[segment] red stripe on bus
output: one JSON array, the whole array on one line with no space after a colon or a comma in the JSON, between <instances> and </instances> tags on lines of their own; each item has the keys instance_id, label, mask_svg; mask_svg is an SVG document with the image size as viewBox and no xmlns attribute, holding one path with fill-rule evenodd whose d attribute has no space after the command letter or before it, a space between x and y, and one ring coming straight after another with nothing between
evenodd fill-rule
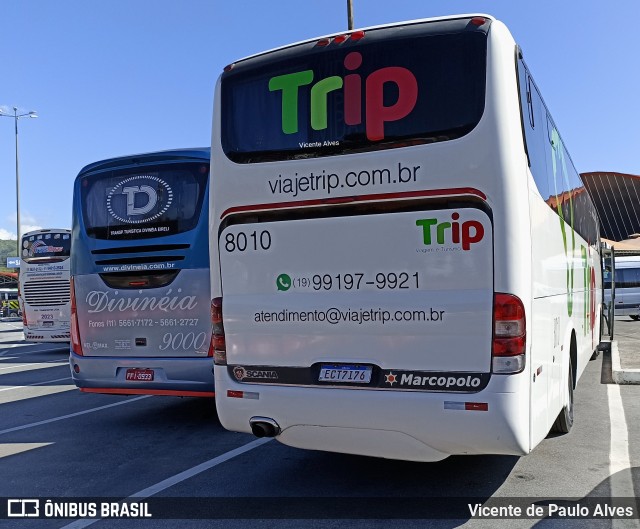
<instances>
[{"instance_id":1,"label":"red stripe on bus","mask_svg":"<svg viewBox=\"0 0 640 529\"><path fill-rule=\"evenodd\" d=\"M147 395L170 396L195 397L215 397L215 392L197 391L183 391L173 390L151 389L137 389L133 388L129 389L123 388L79 388L81 392L94 393L119 394L126 395Z\"/></svg>"},{"instance_id":2,"label":"red stripe on bus","mask_svg":"<svg viewBox=\"0 0 640 529\"><path fill-rule=\"evenodd\" d=\"M297 207L316 206L346 203L353 203L380 200L384 200L443 197L466 195L474 195L486 201L487 197L484 193L474 188L454 188L450 189L441 189L418 191L395 193L375 194L356 196L351 196L286 202L238 206L227 209L220 217L222 219L229 215L243 212L278 209Z\"/></svg>"}]
</instances>

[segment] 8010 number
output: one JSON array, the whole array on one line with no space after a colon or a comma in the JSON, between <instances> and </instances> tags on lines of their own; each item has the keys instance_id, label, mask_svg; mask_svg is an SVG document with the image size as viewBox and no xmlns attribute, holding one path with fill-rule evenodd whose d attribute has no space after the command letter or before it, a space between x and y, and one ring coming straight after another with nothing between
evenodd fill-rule
<instances>
[{"instance_id":1,"label":"8010 number","mask_svg":"<svg viewBox=\"0 0 640 529\"><path fill-rule=\"evenodd\" d=\"M271 235L269 231L265 230L259 232L254 230L254 231L248 234L242 231L235 234L233 233L227 233L225 236L225 250L230 253L237 251L241 252L248 251L269 250L271 246Z\"/></svg>"}]
</instances>

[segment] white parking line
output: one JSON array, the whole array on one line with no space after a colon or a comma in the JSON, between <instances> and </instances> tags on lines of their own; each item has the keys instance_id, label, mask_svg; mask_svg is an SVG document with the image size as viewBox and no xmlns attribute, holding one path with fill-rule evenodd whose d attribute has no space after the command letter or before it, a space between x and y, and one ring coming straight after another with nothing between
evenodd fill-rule
<instances>
[{"instance_id":1,"label":"white parking line","mask_svg":"<svg viewBox=\"0 0 640 529\"><path fill-rule=\"evenodd\" d=\"M629 451L628 426L626 421L619 384L607 384L607 390L610 420L610 475L609 479L612 502L614 506L616 498L635 498ZM622 519L612 518L612 529L636 529L640 527L640 519Z\"/></svg>"},{"instance_id":2,"label":"white parking line","mask_svg":"<svg viewBox=\"0 0 640 529\"><path fill-rule=\"evenodd\" d=\"M71 391L76 391L77 389L74 384L64 384L60 385L34 386L33 387L23 386L0 386L0 388L4 389L13 390L10 392L0 394L0 405L12 403L40 397L44 397Z\"/></svg>"},{"instance_id":3,"label":"white parking line","mask_svg":"<svg viewBox=\"0 0 640 529\"><path fill-rule=\"evenodd\" d=\"M134 499L147 498L190 478L238 456L256 448L268 442L273 440L273 438L261 438L248 443L242 446L207 461L192 468L177 474L158 483L133 494L126 499ZM62 527L61 529L81 529L90 526L102 519L81 519Z\"/></svg>"},{"instance_id":4,"label":"white parking line","mask_svg":"<svg viewBox=\"0 0 640 529\"><path fill-rule=\"evenodd\" d=\"M52 361L45 361L47 362L29 363L11 364L0 368L0 375L14 374L23 372L55 367L68 366L68 362Z\"/></svg>"},{"instance_id":5,"label":"white parking line","mask_svg":"<svg viewBox=\"0 0 640 529\"><path fill-rule=\"evenodd\" d=\"M150 397L152 395L145 395L133 398L124 401L115 403L94 408L57 417L28 424L10 428L4 430L0 430L0 435L13 432L27 429L55 422L83 415L126 404Z\"/></svg>"},{"instance_id":6,"label":"white parking line","mask_svg":"<svg viewBox=\"0 0 640 529\"><path fill-rule=\"evenodd\" d=\"M61 352L68 353L68 347L58 347L51 349L35 349L22 352L18 352L15 350L8 349L0 352L0 356L7 354L18 356L23 356L36 354L43 353ZM9 347L24 347L30 344L17 344ZM2 347L8 347L7 344Z\"/></svg>"},{"instance_id":7,"label":"white parking line","mask_svg":"<svg viewBox=\"0 0 640 529\"><path fill-rule=\"evenodd\" d=\"M52 445L53 443L48 442L46 443L14 443L0 444L0 458L11 456L39 448Z\"/></svg>"},{"instance_id":8,"label":"white parking line","mask_svg":"<svg viewBox=\"0 0 640 529\"><path fill-rule=\"evenodd\" d=\"M42 385L51 383L56 382L58 382L70 379L72 377L68 376L70 377L67 377L56 379L41 382L35 383L19 386L13 386L4 388L0 388L0 392L9 391L14 390L18 388L22 388Z\"/></svg>"}]
</instances>

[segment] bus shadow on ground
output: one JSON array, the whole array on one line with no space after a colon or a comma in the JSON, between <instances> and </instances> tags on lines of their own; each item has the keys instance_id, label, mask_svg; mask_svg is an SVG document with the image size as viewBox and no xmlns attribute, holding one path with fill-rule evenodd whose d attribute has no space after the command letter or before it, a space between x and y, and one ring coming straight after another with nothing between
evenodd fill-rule
<instances>
[{"instance_id":1,"label":"bus shadow on ground","mask_svg":"<svg viewBox=\"0 0 640 529\"><path fill-rule=\"evenodd\" d=\"M640 513L640 499L635 491L640 490L640 467L633 467L617 473L603 480L587 495L581 498L552 499L537 501L536 504L542 506L547 512L552 512L533 526L541 529L549 527L588 528L612 528L612 519L625 520L637 520ZM624 491L625 496L612 496L612 491ZM626 522L620 521L622 528Z\"/></svg>"},{"instance_id":2,"label":"bus shadow on ground","mask_svg":"<svg viewBox=\"0 0 640 529\"><path fill-rule=\"evenodd\" d=\"M269 519L344 520L402 520L408 522L422 520L439 521L438 527L456 527L471 517L469 504L483 504L490 500L511 474L520 458L516 456L453 456L438 462L422 463L382 459L344 454L313 452L293 449L274 442L260 448L247 463L253 467L252 481L225 490L225 495L242 513L241 517ZM269 496L263 497L266 489Z\"/></svg>"},{"instance_id":3,"label":"bus shadow on ground","mask_svg":"<svg viewBox=\"0 0 640 529\"><path fill-rule=\"evenodd\" d=\"M161 413L151 413L147 410L131 410L125 415L120 416L118 420L120 427L137 429L144 428L161 428L165 430L179 430L189 428L209 429L213 427L222 430L217 415L214 398L151 396L148 403L158 406Z\"/></svg>"}]
</instances>

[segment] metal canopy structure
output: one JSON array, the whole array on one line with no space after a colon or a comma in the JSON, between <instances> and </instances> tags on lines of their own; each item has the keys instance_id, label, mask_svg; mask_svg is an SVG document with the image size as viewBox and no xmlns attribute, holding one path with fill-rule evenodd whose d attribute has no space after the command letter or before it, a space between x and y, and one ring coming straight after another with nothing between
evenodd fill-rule
<instances>
[{"instance_id":1,"label":"metal canopy structure","mask_svg":"<svg viewBox=\"0 0 640 529\"><path fill-rule=\"evenodd\" d=\"M623 241L631 238L633 234L640 233L640 176L614 172L590 172L580 174L599 214L601 228L601 236L612 241Z\"/></svg>"},{"instance_id":2,"label":"metal canopy structure","mask_svg":"<svg viewBox=\"0 0 640 529\"><path fill-rule=\"evenodd\" d=\"M14 272L0 272L0 287L7 288L18 288L18 274Z\"/></svg>"}]
</instances>

